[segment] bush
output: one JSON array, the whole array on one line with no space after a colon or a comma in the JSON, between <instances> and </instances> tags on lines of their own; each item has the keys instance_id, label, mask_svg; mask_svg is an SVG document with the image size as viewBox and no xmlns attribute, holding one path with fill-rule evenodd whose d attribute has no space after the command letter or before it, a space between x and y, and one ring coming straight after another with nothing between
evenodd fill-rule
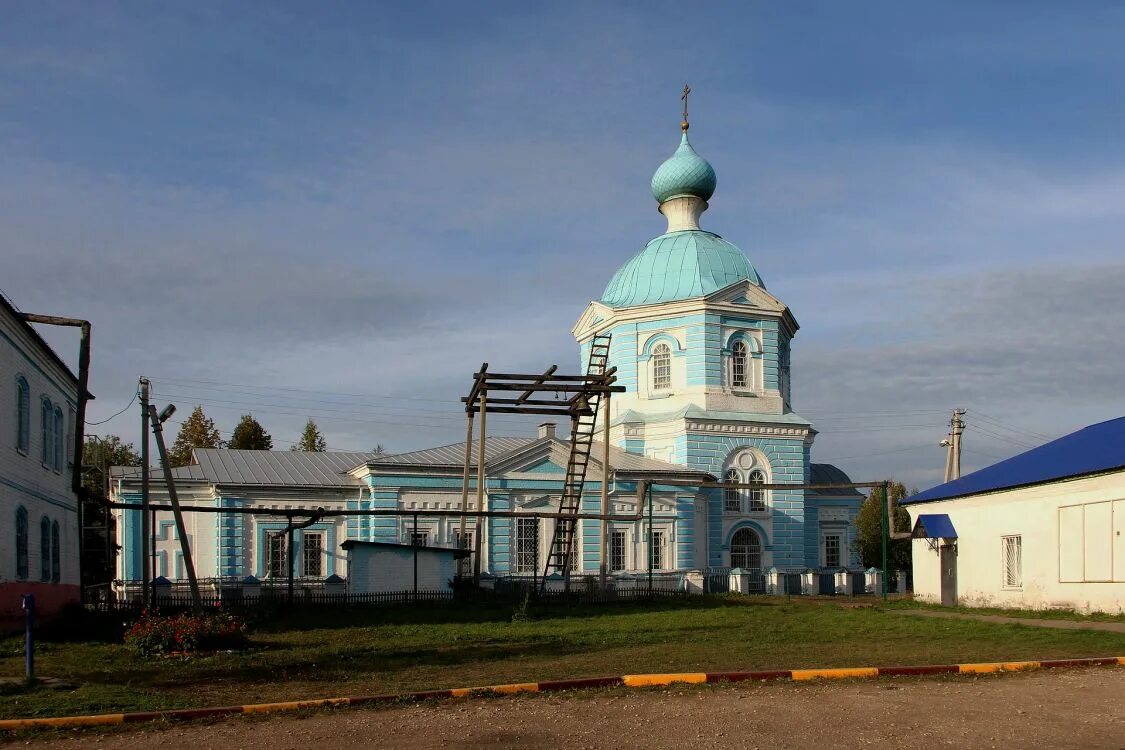
<instances>
[{"instance_id":1,"label":"bush","mask_svg":"<svg viewBox=\"0 0 1125 750\"><path fill-rule=\"evenodd\" d=\"M143 655L153 655L237 649L245 647L247 643L247 628L244 621L231 613L222 610L196 615L187 613L168 617L146 611L125 635L125 643Z\"/></svg>"}]
</instances>

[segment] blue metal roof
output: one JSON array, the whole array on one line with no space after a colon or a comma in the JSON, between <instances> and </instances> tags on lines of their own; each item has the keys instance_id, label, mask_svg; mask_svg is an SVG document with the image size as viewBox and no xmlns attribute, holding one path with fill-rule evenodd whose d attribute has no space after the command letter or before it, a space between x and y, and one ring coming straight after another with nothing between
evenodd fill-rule
<instances>
[{"instance_id":1,"label":"blue metal roof","mask_svg":"<svg viewBox=\"0 0 1125 750\"><path fill-rule=\"evenodd\" d=\"M932 488L905 499L902 503L918 503L984 493L1125 468L1125 416L1089 426L1048 443L955 480Z\"/></svg>"},{"instance_id":2,"label":"blue metal roof","mask_svg":"<svg viewBox=\"0 0 1125 750\"><path fill-rule=\"evenodd\" d=\"M919 516L912 533L913 538L941 538L952 539L959 538L948 514L924 514Z\"/></svg>"}]
</instances>

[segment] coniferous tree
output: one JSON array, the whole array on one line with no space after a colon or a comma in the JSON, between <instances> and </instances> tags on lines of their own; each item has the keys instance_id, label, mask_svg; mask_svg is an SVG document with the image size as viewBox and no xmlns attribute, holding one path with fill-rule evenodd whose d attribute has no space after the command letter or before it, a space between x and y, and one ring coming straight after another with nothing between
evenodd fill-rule
<instances>
[{"instance_id":1,"label":"coniferous tree","mask_svg":"<svg viewBox=\"0 0 1125 750\"><path fill-rule=\"evenodd\" d=\"M169 460L172 466L185 466L191 463L193 448L217 448L222 447L222 442L219 432L211 419L205 416L201 406L197 406L187 420L182 423L176 439L169 452Z\"/></svg>"},{"instance_id":2,"label":"coniferous tree","mask_svg":"<svg viewBox=\"0 0 1125 750\"><path fill-rule=\"evenodd\" d=\"M863 503L855 520L856 531L855 550L865 568L880 567L882 560L882 517L884 505L883 488L873 488L867 500ZM900 482L891 481L889 486L892 503L894 524L891 530L902 532L910 530L910 518L908 512L901 505L901 500L917 493L917 489L909 490ZM891 540L888 547L888 566L890 570L907 570L911 568L912 552L911 540Z\"/></svg>"},{"instance_id":3,"label":"coniferous tree","mask_svg":"<svg viewBox=\"0 0 1125 750\"><path fill-rule=\"evenodd\" d=\"M293 445L291 449L295 451L324 452L327 448L326 441L315 422L309 418L303 431L299 442Z\"/></svg>"},{"instance_id":4,"label":"coniferous tree","mask_svg":"<svg viewBox=\"0 0 1125 750\"><path fill-rule=\"evenodd\" d=\"M233 432L228 447L233 449L256 450L272 450L272 438L257 421L249 413L243 416Z\"/></svg>"}]
</instances>

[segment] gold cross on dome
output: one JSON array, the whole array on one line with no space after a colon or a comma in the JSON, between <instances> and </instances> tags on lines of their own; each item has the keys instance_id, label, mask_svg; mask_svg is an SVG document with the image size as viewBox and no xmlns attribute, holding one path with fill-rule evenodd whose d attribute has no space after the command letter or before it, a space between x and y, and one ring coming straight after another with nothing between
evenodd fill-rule
<instances>
[{"instance_id":1,"label":"gold cross on dome","mask_svg":"<svg viewBox=\"0 0 1125 750\"><path fill-rule=\"evenodd\" d=\"M688 98L691 92L690 86L685 84L681 97L683 104L683 118L681 126L685 132L688 128Z\"/></svg>"}]
</instances>

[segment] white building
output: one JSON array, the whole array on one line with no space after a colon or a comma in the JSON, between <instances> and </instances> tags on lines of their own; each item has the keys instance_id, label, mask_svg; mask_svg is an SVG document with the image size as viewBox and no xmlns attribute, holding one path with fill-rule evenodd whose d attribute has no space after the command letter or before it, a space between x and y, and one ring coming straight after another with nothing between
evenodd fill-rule
<instances>
[{"instance_id":1,"label":"white building","mask_svg":"<svg viewBox=\"0 0 1125 750\"><path fill-rule=\"evenodd\" d=\"M915 596L923 600L953 605L1075 609L1081 611L1125 612L1125 417L1091 426L903 501L914 523L913 576Z\"/></svg>"},{"instance_id":2,"label":"white building","mask_svg":"<svg viewBox=\"0 0 1125 750\"><path fill-rule=\"evenodd\" d=\"M0 422L0 627L9 627L22 620L21 595L35 594L38 612L47 616L66 603L79 600L79 576L77 499L72 490L73 440L79 380L15 308L0 294L0 408L5 416Z\"/></svg>"}]
</instances>

